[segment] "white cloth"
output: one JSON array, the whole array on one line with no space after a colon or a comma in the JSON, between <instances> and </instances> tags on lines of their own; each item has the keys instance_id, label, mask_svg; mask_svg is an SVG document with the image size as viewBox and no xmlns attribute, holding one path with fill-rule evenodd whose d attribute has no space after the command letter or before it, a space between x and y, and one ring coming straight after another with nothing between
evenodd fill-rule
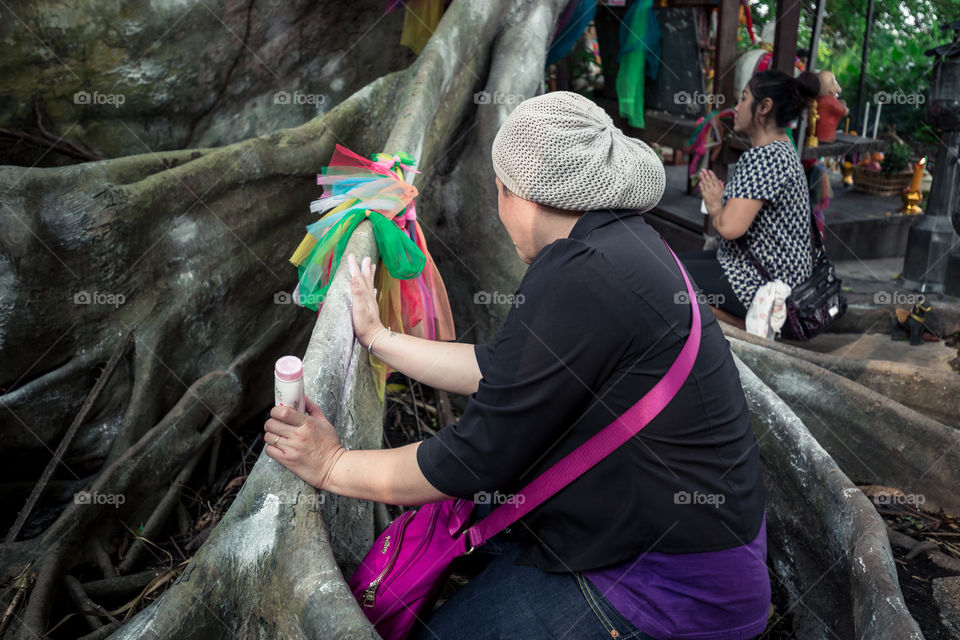
<instances>
[{"instance_id":1,"label":"white cloth","mask_svg":"<svg viewBox=\"0 0 960 640\"><path fill-rule=\"evenodd\" d=\"M791 291L790 287L778 279L764 284L759 287L748 310L746 318L746 328L748 333L765 338L772 338L779 333L786 319L786 309L785 302Z\"/></svg>"}]
</instances>

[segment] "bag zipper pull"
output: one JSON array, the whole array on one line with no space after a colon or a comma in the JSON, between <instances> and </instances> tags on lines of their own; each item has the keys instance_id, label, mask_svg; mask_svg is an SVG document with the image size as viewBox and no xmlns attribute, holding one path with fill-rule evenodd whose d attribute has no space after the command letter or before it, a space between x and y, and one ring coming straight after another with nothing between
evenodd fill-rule
<instances>
[{"instance_id":1,"label":"bag zipper pull","mask_svg":"<svg viewBox=\"0 0 960 640\"><path fill-rule=\"evenodd\" d=\"M363 596L363 602L361 606L369 608L374 607L375 603L376 592L378 587L378 581L375 581L364 591Z\"/></svg>"}]
</instances>

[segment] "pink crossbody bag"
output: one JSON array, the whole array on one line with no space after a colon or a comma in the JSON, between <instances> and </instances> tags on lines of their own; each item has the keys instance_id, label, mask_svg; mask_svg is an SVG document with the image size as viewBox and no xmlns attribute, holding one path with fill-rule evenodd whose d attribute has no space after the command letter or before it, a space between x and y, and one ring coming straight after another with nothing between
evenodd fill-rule
<instances>
[{"instance_id":1,"label":"pink crossbody bag","mask_svg":"<svg viewBox=\"0 0 960 640\"><path fill-rule=\"evenodd\" d=\"M678 356L662 379L630 409L518 492L525 499L508 501L472 527L465 529L474 506L472 501L459 499L427 504L417 510L404 512L383 531L349 581L349 586L367 617L385 640L404 640L417 621L430 615L432 606L450 571L450 566L455 558L470 553L499 532L527 514L595 465L644 428L675 396L692 370L699 349L701 334L700 311L692 285L677 256L670 250L679 267L685 283L692 312L692 325L689 335Z\"/></svg>"}]
</instances>

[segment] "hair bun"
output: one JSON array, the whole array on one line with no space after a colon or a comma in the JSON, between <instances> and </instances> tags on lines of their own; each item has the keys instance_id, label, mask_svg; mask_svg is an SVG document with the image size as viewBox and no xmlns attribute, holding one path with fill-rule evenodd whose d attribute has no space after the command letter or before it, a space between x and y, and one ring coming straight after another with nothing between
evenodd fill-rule
<instances>
[{"instance_id":1,"label":"hair bun","mask_svg":"<svg viewBox=\"0 0 960 640\"><path fill-rule=\"evenodd\" d=\"M794 79L796 88L799 95L804 102L808 104L819 95L820 87L820 80L818 75L808 71L804 71L798 77Z\"/></svg>"}]
</instances>

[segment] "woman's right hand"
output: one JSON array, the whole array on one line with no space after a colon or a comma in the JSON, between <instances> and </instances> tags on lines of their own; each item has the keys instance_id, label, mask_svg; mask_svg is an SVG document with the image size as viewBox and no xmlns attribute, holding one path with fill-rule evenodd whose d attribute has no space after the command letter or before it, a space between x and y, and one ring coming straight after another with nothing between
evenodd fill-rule
<instances>
[{"instance_id":1,"label":"woman's right hand","mask_svg":"<svg viewBox=\"0 0 960 640\"><path fill-rule=\"evenodd\" d=\"M706 169L699 172L701 194L708 212L712 215L716 215L722 208L722 196L725 183L717 178L713 171Z\"/></svg>"},{"instance_id":2,"label":"woman's right hand","mask_svg":"<svg viewBox=\"0 0 960 640\"><path fill-rule=\"evenodd\" d=\"M364 257L360 266L353 254L349 254L347 258L349 273L351 277L350 283L352 299L351 312L355 334L362 347L367 348L374 336L384 327L380 320L379 309L374 286L374 277L375 269L369 257Z\"/></svg>"}]
</instances>

